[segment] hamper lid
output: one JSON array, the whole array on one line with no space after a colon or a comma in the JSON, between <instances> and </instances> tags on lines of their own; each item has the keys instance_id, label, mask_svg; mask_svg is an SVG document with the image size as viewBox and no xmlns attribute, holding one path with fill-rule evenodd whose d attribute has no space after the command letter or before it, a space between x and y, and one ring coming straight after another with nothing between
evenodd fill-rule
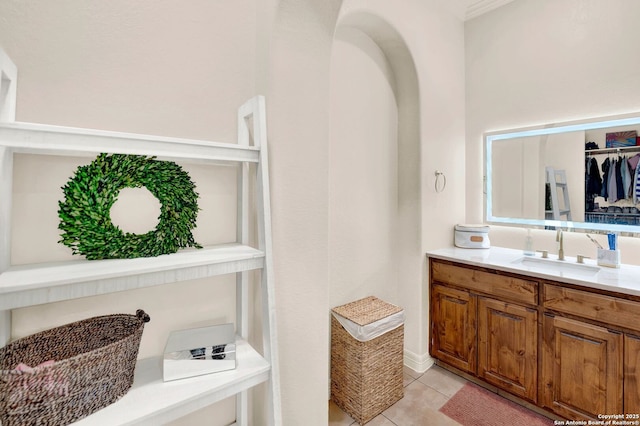
<instances>
[{"instance_id":1,"label":"hamper lid","mask_svg":"<svg viewBox=\"0 0 640 426\"><path fill-rule=\"evenodd\" d=\"M488 233L490 229L488 225L474 224L457 224L454 229L457 231L465 232Z\"/></svg>"},{"instance_id":2,"label":"hamper lid","mask_svg":"<svg viewBox=\"0 0 640 426\"><path fill-rule=\"evenodd\" d=\"M373 296L371 296L340 306L333 308L332 311L341 316L346 318L359 325L363 326L402 311L403 309L395 305L383 301Z\"/></svg>"}]
</instances>

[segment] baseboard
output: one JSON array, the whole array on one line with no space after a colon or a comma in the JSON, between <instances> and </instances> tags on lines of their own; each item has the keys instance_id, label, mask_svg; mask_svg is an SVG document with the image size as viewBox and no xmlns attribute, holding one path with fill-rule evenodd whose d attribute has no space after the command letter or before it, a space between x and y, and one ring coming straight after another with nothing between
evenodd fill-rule
<instances>
[{"instance_id":1,"label":"baseboard","mask_svg":"<svg viewBox=\"0 0 640 426\"><path fill-rule=\"evenodd\" d=\"M434 363L434 359L427 353L422 354L420 355L406 349L404 349L403 360L405 366L419 373L423 373L429 369Z\"/></svg>"}]
</instances>

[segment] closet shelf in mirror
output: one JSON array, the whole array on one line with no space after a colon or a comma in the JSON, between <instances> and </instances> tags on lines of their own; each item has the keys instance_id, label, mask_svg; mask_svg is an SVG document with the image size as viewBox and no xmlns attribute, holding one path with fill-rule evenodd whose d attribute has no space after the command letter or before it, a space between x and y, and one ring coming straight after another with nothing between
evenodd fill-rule
<instances>
[{"instance_id":1,"label":"closet shelf in mirror","mask_svg":"<svg viewBox=\"0 0 640 426\"><path fill-rule=\"evenodd\" d=\"M640 216L638 213L634 213L604 212L600 211L596 212L585 212L585 221L589 222L610 223L616 223L625 224L636 225L640 224Z\"/></svg>"},{"instance_id":2,"label":"closet shelf in mirror","mask_svg":"<svg viewBox=\"0 0 640 426\"><path fill-rule=\"evenodd\" d=\"M600 154L616 154L625 152L640 152L640 146L626 146L628 147L605 148L597 149L585 150L585 154L589 155Z\"/></svg>"}]
</instances>

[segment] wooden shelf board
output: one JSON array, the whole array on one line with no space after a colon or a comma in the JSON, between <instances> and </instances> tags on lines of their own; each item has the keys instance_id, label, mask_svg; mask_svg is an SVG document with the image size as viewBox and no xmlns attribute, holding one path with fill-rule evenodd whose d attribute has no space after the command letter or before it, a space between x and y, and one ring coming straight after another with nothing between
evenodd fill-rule
<instances>
[{"instance_id":1,"label":"wooden shelf board","mask_svg":"<svg viewBox=\"0 0 640 426\"><path fill-rule=\"evenodd\" d=\"M117 402L73 424L78 426L103 425L158 425L174 420L264 382L269 378L270 364L245 341L240 339L236 341L237 359L237 369L185 379L167 382L162 381L162 358L151 358L138 361L135 373L134 383L130 391Z\"/></svg>"},{"instance_id":2,"label":"wooden shelf board","mask_svg":"<svg viewBox=\"0 0 640 426\"><path fill-rule=\"evenodd\" d=\"M17 153L81 156L94 155L103 152L154 156L165 159L196 161L236 161L259 162L259 148L251 146L200 140L196 140L127 133L27 123L13 122L11 123L0 123L0 147L5 146Z\"/></svg>"},{"instance_id":3,"label":"wooden shelf board","mask_svg":"<svg viewBox=\"0 0 640 426\"><path fill-rule=\"evenodd\" d=\"M172 254L149 258L98 260L91 261L85 260L13 266L0 275L0 310L11 309L25 306L84 297L207 277L262 268L264 264L264 252L251 247L235 243L231 243L197 249L188 249Z\"/></svg>"}]
</instances>

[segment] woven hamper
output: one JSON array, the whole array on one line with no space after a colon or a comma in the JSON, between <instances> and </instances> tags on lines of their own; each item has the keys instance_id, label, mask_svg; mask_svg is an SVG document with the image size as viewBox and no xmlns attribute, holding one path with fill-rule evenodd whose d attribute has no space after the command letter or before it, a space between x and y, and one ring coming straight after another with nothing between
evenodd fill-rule
<instances>
[{"instance_id":1,"label":"woven hamper","mask_svg":"<svg viewBox=\"0 0 640 426\"><path fill-rule=\"evenodd\" d=\"M334 403L362 425L367 423L403 397L403 348L404 324L368 341L360 341L354 338L332 314L331 319L331 397ZM390 304L372 296L334 308L333 312L361 326L365 326L402 311L400 307Z\"/></svg>"},{"instance_id":2,"label":"woven hamper","mask_svg":"<svg viewBox=\"0 0 640 426\"><path fill-rule=\"evenodd\" d=\"M0 418L2 426L43 425L67 425L111 404L127 393L133 383L134 371L140 342L145 323L149 321L149 317L143 310L138 310L135 315L116 314L96 317L72 323L31 335L17 340L0 349ZM27 364L27 370L15 368L20 364Z\"/></svg>"}]
</instances>

